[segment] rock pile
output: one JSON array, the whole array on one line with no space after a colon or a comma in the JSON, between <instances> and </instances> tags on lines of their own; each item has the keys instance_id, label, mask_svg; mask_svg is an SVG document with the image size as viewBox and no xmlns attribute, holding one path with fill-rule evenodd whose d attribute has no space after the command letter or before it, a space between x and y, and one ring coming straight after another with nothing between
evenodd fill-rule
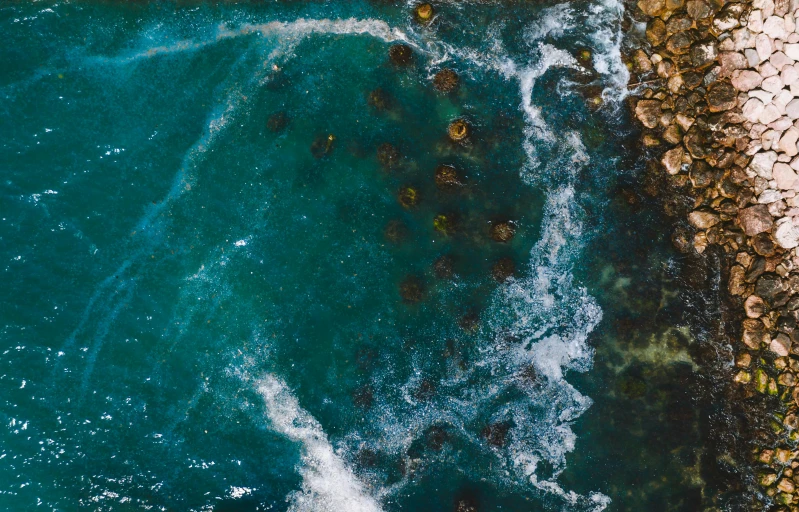
<instances>
[{"instance_id":1,"label":"rock pile","mask_svg":"<svg viewBox=\"0 0 799 512\"><path fill-rule=\"evenodd\" d=\"M634 114L644 127L642 143L655 151L673 186L685 189L692 205L686 219L691 228L678 229L673 240L680 250L704 253L711 243L722 247L729 258L728 291L739 298L742 308L741 338L730 341L737 352L733 379L745 388L745 396L773 397L773 430L780 440L779 445L760 447L754 457L760 468L759 482L778 510L799 510L799 388L796 381L799 374L799 112L799 0L754 0L750 2L726 2L722 0L639 0L632 17L646 22L646 42L631 55L631 67L638 77L634 87Z\"/></svg>"}]
</instances>

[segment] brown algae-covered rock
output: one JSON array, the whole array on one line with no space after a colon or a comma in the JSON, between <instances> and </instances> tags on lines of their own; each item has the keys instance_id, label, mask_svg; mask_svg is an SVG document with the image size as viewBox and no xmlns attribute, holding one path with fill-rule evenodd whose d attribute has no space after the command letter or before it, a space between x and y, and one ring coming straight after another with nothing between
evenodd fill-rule
<instances>
[{"instance_id":1,"label":"brown algae-covered rock","mask_svg":"<svg viewBox=\"0 0 799 512\"><path fill-rule=\"evenodd\" d=\"M456 223L452 214L440 214L436 215L433 221L433 226L435 230L445 235L450 236L454 234L456 230Z\"/></svg>"},{"instance_id":2,"label":"brown algae-covered rock","mask_svg":"<svg viewBox=\"0 0 799 512\"><path fill-rule=\"evenodd\" d=\"M453 69L445 68L436 73L433 79L433 86L437 91L447 93L455 91L459 86L459 78L457 74Z\"/></svg>"},{"instance_id":3,"label":"brown algae-covered rock","mask_svg":"<svg viewBox=\"0 0 799 512\"><path fill-rule=\"evenodd\" d=\"M513 239L516 229L512 223L503 221L504 222L497 222L492 224L489 231L490 238L497 242L506 243Z\"/></svg>"},{"instance_id":4,"label":"brown algae-covered rock","mask_svg":"<svg viewBox=\"0 0 799 512\"><path fill-rule=\"evenodd\" d=\"M448 135L450 139L456 142L460 142L465 140L469 135L471 130L469 124L463 119L459 119L452 122L448 127Z\"/></svg>"},{"instance_id":5,"label":"brown algae-covered rock","mask_svg":"<svg viewBox=\"0 0 799 512\"><path fill-rule=\"evenodd\" d=\"M384 169L392 169L396 167L400 159L400 154L397 148L393 145L387 142L377 147L377 160Z\"/></svg>"},{"instance_id":6,"label":"brown algae-covered rock","mask_svg":"<svg viewBox=\"0 0 799 512\"><path fill-rule=\"evenodd\" d=\"M410 46L403 43L391 45L389 52L389 58L391 63L399 67L409 66L413 61L413 52Z\"/></svg>"},{"instance_id":7,"label":"brown algae-covered rock","mask_svg":"<svg viewBox=\"0 0 799 512\"><path fill-rule=\"evenodd\" d=\"M498 282L502 283L513 277L516 271L516 267L514 261L508 257L503 257L496 261L492 267L491 272L493 279Z\"/></svg>"},{"instance_id":8,"label":"brown algae-covered rock","mask_svg":"<svg viewBox=\"0 0 799 512\"><path fill-rule=\"evenodd\" d=\"M416 188L409 186L404 186L400 188L398 195L398 200L404 208L412 208L418 205L420 199L418 190Z\"/></svg>"},{"instance_id":9,"label":"brown algae-covered rock","mask_svg":"<svg viewBox=\"0 0 799 512\"><path fill-rule=\"evenodd\" d=\"M419 22L424 23L428 23L433 19L434 13L434 9L430 3L421 3L415 7L414 11L415 19Z\"/></svg>"},{"instance_id":10,"label":"brown algae-covered rock","mask_svg":"<svg viewBox=\"0 0 799 512\"><path fill-rule=\"evenodd\" d=\"M463 186L464 182L458 171L453 166L444 164L437 167L435 171L435 182L437 187L442 190L451 190L459 188Z\"/></svg>"},{"instance_id":11,"label":"brown algae-covered rock","mask_svg":"<svg viewBox=\"0 0 799 512\"><path fill-rule=\"evenodd\" d=\"M433 264L433 272L438 279L450 279L454 274L454 258L450 255L442 255L435 260Z\"/></svg>"},{"instance_id":12,"label":"brown algae-covered rock","mask_svg":"<svg viewBox=\"0 0 799 512\"><path fill-rule=\"evenodd\" d=\"M399 284L399 293L403 301L410 304L420 302L423 297L423 286L421 281L415 276L408 276Z\"/></svg>"}]
</instances>

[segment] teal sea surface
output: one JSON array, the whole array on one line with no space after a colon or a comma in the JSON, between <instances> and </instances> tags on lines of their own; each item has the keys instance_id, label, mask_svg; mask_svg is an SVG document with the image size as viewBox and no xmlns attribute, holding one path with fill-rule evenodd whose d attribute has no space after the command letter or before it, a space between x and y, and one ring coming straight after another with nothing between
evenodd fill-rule
<instances>
[{"instance_id":1,"label":"teal sea surface","mask_svg":"<svg viewBox=\"0 0 799 512\"><path fill-rule=\"evenodd\" d=\"M337 2L172 3L168 2L5 2L0 10L0 305L0 510L193 511L507 511L697 510L710 485L701 468L708 428L696 397L702 380L694 357L698 331L681 297L678 257L670 248L668 221L646 209L632 183L641 169L634 154L635 131L624 102L629 75L621 57L623 8L617 0L574 2L436 2L434 20L421 24L413 15L414 3L354 0ZM447 128L457 119L467 122L469 136L453 142ZM457 87L445 89L443 69L456 72Z\"/></svg>"}]
</instances>

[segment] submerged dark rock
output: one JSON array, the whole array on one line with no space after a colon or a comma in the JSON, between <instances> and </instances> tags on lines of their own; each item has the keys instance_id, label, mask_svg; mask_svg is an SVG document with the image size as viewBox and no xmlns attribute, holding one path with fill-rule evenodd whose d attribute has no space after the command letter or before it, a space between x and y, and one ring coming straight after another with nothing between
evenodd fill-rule
<instances>
[{"instance_id":1,"label":"submerged dark rock","mask_svg":"<svg viewBox=\"0 0 799 512\"><path fill-rule=\"evenodd\" d=\"M464 185L464 181L455 167L448 165L439 165L435 171L435 182L437 187L442 190L453 190L461 187Z\"/></svg>"},{"instance_id":2,"label":"submerged dark rock","mask_svg":"<svg viewBox=\"0 0 799 512\"><path fill-rule=\"evenodd\" d=\"M515 275L516 267L514 261L508 257L503 257L496 261L492 267L491 273L494 280L501 283L506 281Z\"/></svg>"},{"instance_id":3,"label":"submerged dark rock","mask_svg":"<svg viewBox=\"0 0 799 512\"><path fill-rule=\"evenodd\" d=\"M366 385L356 389L352 394L353 402L357 407L364 409L370 409L374 402L374 392L372 386Z\"/></svg>"},{"instance_id":4,"label":"submerged dark rock","mask_svg":"<svg viewBox=\"0 0 799 512\"><path fill-rule=\"evenodd\" d=\"M413 52L410 46L403 43L391 45L389 52L389 56L391 63L397 66L407 66L413 62Z\"/></svg>"},{"instance_id":5,"label":"submerged dark rock","mask_svg":"<svg viewBox=\"0 0 799 512\"><path fill-rule=\"evenodd\" d=\"M502 421L500 422L490 424L483 428L480 433L481 437L490 445L499 448L504 447L508 433L511 427L511 422Z\"/></svg>"},{"instance_id":6,"label":"submerged dark rock","mask_svg":"<svg viewBox=\"0 0 799 512\"><path fill-rule=\"evenodd\" d=\"M447 93L455 91L459 86L460 81L458 75L453 69L445 68L436 73L433 79L433 87L440 92Z\"/></svg>"},{"instance_id":7,"label":"submerged dark rock","mask_svg":"<svg viewBox=\"0 0 799 512\"><path fill-rule=\"evenodd\" d=\"M443 427L438 425L434 425L425 432L425 440L428 447L429 448L434 451L441 451L446 443L450 440L450 436L447 430Z\"/></svg>"},{"instance_id":8,"label":"submerged dark rock","mask_svg":"<svg viewBox=\"0 0 799 512\"><path fill-rule=\"evenodd\" d=\"M278 133L284 131L287 127L289 123L289 118L286 112L282 111L273 114L268 118L267 122L267 126L268 130L274 133Z\"/></svg>"},{"instance_id":9,"label":"submerged dark rock","mask_svg":"<svg viewBox=\"0 0 799 512\"><path fill-rule=\"evenodd\" d=\"M386 91L381 88L377 88L369 93L367 100L367 103L376 110L380 112L381 111L391 110L393 108L394 100Z\"/></svg>"},{"instance_id":10,"label":"submerged dark rock","mask_svg":"<svg viewBox=\"0 0 799 512\"><path fill-rule=\"evenodd\" d=\"M453 269L454 265L454 258L449 255L442 255L434 261L433 266L434 273L437 278L442 279L448 279L452 278L454 273Z\"/></svg>"},{"instance_id":11,"label":"submerged dark rock","mask_svg":"<svg viewBox=\"0 0 799 512\"><path fill-rule=\"evenodd\" d=\"M445 235L450 236L455 235L457 228L457 224L455 216L452 214L439 214L434 218L433 222L433 226L435 230Z\"/></svg>"},{"instance_id":12,"label":"submerged dark rock","mask_svg":"<svg viewBox=\"0 0 799 512\"><path fill-rule=\"evenodd\" d=\"M314 140L310 149L312 154L315 158L319 159L328 155L333 151L336 138L333 134L319 134Z\"/></svg>"},{"instance_id":13,"label":"submerged dark rock","mask_svg":"<svg viewBox=\"0 0 799 512\"><path fill-rule=\"evenodd\" d=\"M459 320L458 324L464 331L469 332L474 332L478 330L480 321L479 314L476 310L470 310L463 315Z\"/></svg>"},{"instance_id":14,"label":"submerged dark rock","mask_svg":"<svg viewBox=\"0 0 799 512\"><path fill-rule=\"evenodd\" d=\"M454 512L478 512L480 509L480 500L477 493L471 489L465 489L458 493L455 499L453 508Z\"/></svg>"},{"instance_id":15,"label":"submerged dark rock","mask_svg":"<svg viewBox=\"0 0 799 512\"><path fill-rule=\"evenodd\" d=\"M393 169L398 165L400 158L399 150L393 145L387 142L377 147L377 157L378 161L383 168L387 170Z\"/></svg>"},{"instance_id":16,"label":"submerged dark rock","mask_svg":"<svg viewBox=\"0 0 799 512\"><path fill-rule=\"evenodd\" d=\"M418 205L420 198L418 189L410 186L405 186L400 188L398 195L398 200L404 208L412 208Z\"/></svg>"},{"instance_id":17,"label":"submerged dark rock","mask_svg":"<svg viewBox=\"0 0 799 512\"><path fill-rule=\"evenodd\" d=\"M506 243L512 240L515 235L516 229L514 225L510 222L503 221L494 223L490 226L489 234L491 239L497 242Z\"/></svg>"},{"instance_id":18,"label":"submerged dark rock","mask_svg":"<svg viewBox=\"0 0 799 512\"><path fill-rule=\"evenodd\" d=\"M384 235L387 241L398 245L403 243L407 239L409 231L406 225L402 221L396 220L392 220L385 226Z\"/></svg>"},{"instance_id":19,"label":"submerged dark rock","mask_svg":"<svg viewBox=\"0 0 799 512\"><path fill-rule=\"evenodd\" d=\"M404 302L410 304L414 304L422 301L424 289L421 280L415 276L408 276L400 283L399 290L400 295Z\"/></svg>"}]
</instances>

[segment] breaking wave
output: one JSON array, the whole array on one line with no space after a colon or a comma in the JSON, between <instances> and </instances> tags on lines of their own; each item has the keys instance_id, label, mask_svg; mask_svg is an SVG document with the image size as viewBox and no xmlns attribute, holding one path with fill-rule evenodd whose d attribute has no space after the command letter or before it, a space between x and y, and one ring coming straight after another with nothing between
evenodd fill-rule
<instances>
[{"instance_id":1,"label":"breaking wave","mask_svg":"<svg viewBox=\"0 0 799 512\"><path fill-rule=\"evenodd\" d=\"M302 477L302 489L289 494L289 512L381 512L381 506L369 493L365 486L346 465L343 459L336 454L319 422L299 405L297 400L282 381L268 374L257 383L257 389L265 401L267 413L273 429L301 445L303 463L299 470Z\"/></svg>"}]
</instances>

